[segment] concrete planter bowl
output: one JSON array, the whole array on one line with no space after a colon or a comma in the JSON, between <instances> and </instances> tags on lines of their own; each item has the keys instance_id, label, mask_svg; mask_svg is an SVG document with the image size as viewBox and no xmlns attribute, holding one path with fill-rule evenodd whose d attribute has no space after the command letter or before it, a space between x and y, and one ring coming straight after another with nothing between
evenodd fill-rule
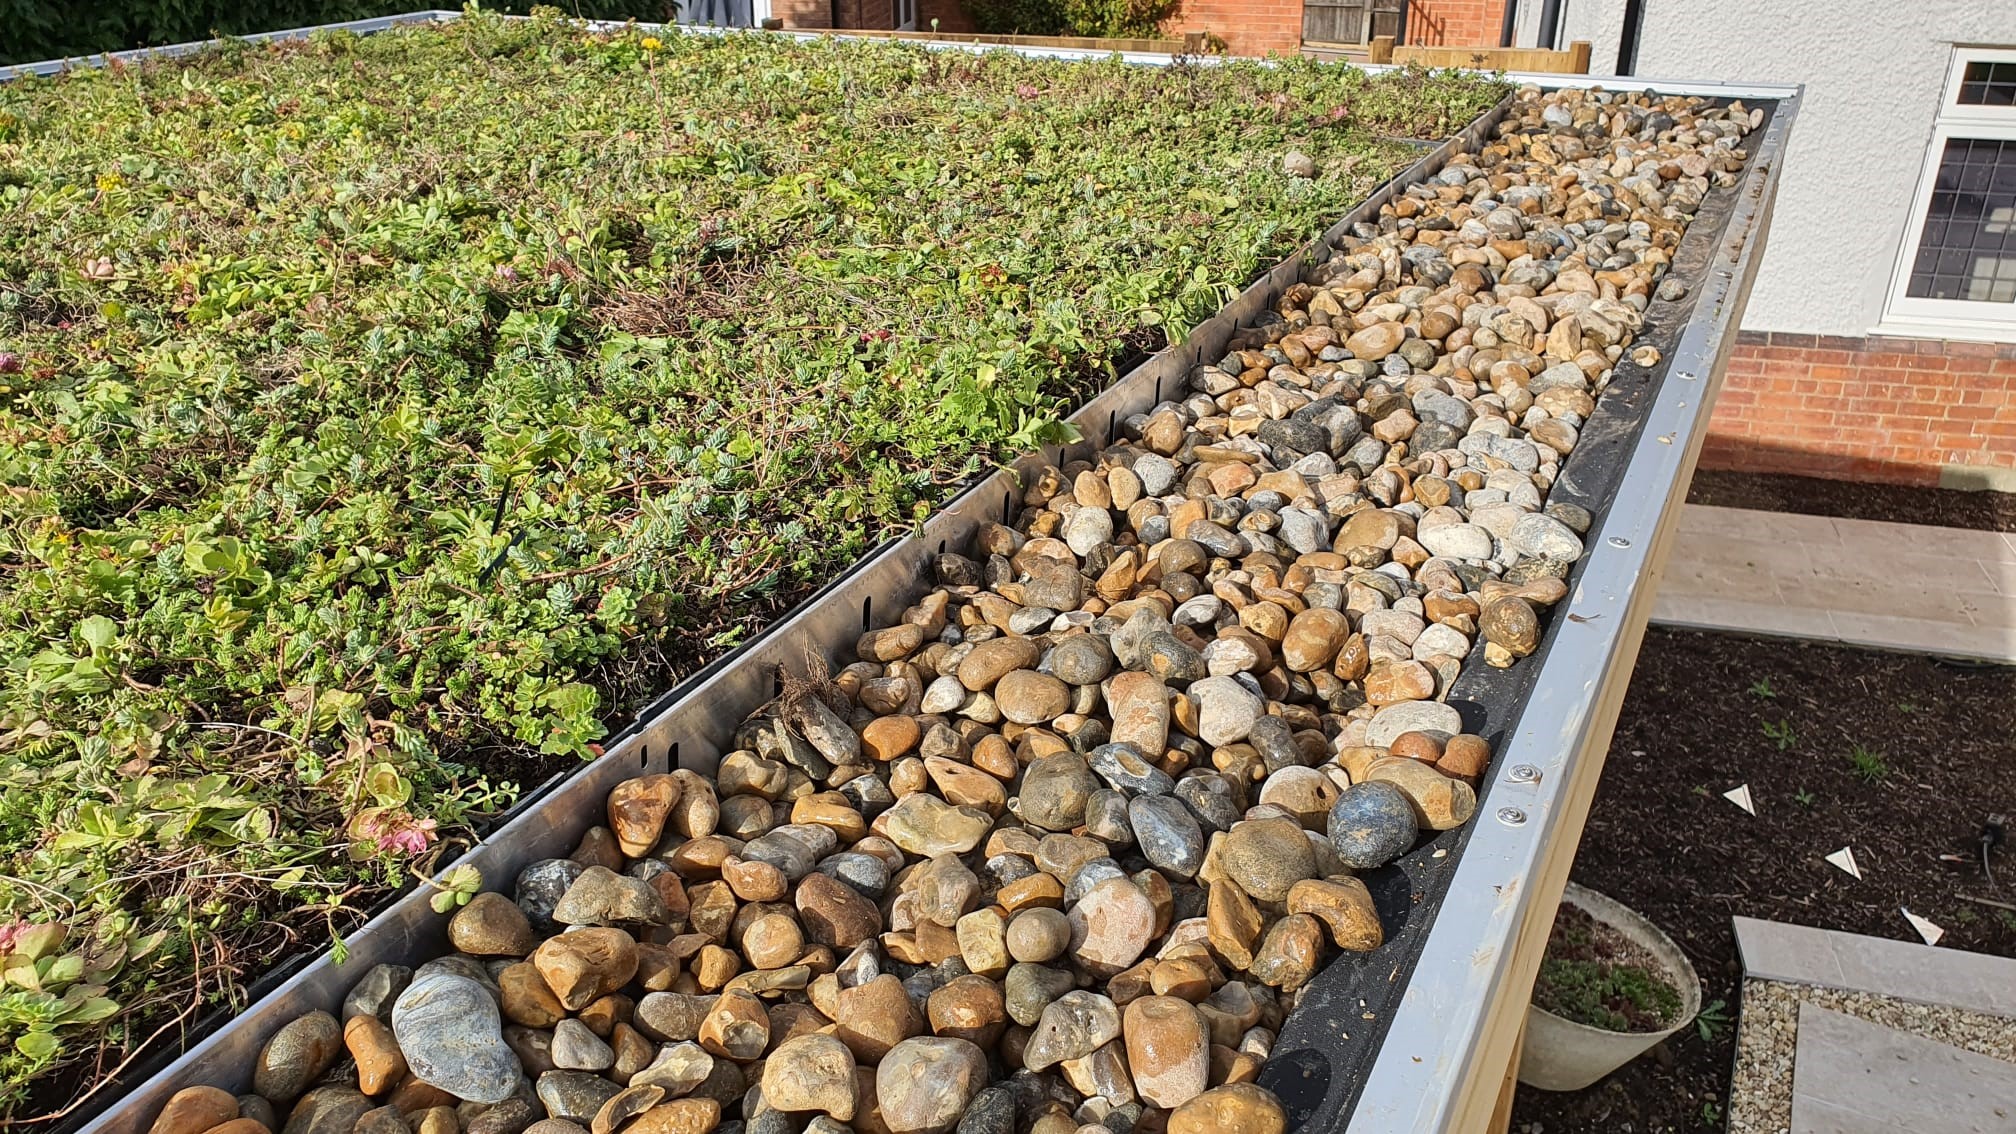
<instances>
[{"instance_id":1,"label":"concrete planter bowl","mask_svg":"<svg viewBox=\"0 0 2016 1134\"><path fill-rule=\"evenodd\" d=\"M1677 945L1667 935L1643 917L1605 895L1570 882L1561 900L1620 933L1651 955L1682 1000L1673 1025L1656 1032L1615 1032L1569 1020L1535 1005L1529 1006L1518 1076L1520 1082L1546 1091L1581 1091L1689 1024L1701 1007L1701 985L1695 970Z\"/></svg>"}]
</instances>

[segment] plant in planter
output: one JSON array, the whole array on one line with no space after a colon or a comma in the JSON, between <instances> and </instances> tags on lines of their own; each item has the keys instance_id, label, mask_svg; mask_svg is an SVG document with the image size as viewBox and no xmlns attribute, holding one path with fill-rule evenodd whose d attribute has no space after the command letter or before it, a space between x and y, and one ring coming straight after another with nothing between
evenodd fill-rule
<instances>
[{"instance_id":1,"label":"plant in planter","mask_svg":"<svg viewBox=\"0 0 2016 1134\"><path fill-rule=\"evenodd\" d=\"M1643 918L1602 895L1570 883L1565 892L1533 992L1519 1074L1520 1081L1546 1090L1571 1091L1585 1088L1680 1029L1700 1010L1700 985L1690 963L1670 939Z\"/></svg>"}]
</instances>

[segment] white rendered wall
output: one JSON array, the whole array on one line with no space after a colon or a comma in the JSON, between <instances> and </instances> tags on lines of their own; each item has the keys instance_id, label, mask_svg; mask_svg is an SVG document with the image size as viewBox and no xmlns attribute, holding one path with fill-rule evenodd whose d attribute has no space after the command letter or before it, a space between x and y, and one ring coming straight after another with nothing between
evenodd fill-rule
<instances>
[{"instance_id":1,"label":"white rendered wall","mask_svg":"<svg viewBox=\"0 0 2016 1134\"><path fill-rule=\"evenodd\" d=\"M1744 321L1748 329L1862 336L1877 328L1955 45L2016 47L2016 0L1646 0L1635 73L1650 77L1800 82L1805 85L1762 266ZM1624 0L1565 0L1560 44L1583 38L1592 41L1592 72L1614 72ZM1521 0L1519 44L1534 44L1541 0Z\"/></svg>"}]
</instances>

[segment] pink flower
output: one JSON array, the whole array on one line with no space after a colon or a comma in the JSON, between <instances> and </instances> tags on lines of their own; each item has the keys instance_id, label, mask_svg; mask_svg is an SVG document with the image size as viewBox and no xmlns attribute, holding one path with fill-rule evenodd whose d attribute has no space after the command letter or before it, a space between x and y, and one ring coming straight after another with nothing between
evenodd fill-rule
<instances>
[{"instance_id":1,"label":"pink flower","mask_svg":"<svg viewBox=\"0 0 2016 1134\"><path fill-rule=\"evenodd\" d=\"M1031 85L1025 83L1016 85L1015 92L1018 97L1027 100L1036 98L1038 95L1038 89Z\"/></svg>"},{"instance_id":2,"label":"pink flower","mask_svg":"<svg viewBox=\"0 0 2016 1134\"><path fill-rule=\"evenodd\" d=\"M357 840L371 842L380 853L402 852L409 857L424 852L436 838L436 822L430 818L416 818L403 809L374 809L360 814L352 823L352 834Z\"/></svg>"},{"instance_id":3,"label":"pink flower","mask_svg":"<svg viewBox=\"0 0 2016 1134\"><path fill-rule=\"evenodd\" d=\"M0 924L0 956L12 952L15 943L18 938L32 928L31 924L24 920L18 920L11 923Z\"/></svg>"}]
</instances>

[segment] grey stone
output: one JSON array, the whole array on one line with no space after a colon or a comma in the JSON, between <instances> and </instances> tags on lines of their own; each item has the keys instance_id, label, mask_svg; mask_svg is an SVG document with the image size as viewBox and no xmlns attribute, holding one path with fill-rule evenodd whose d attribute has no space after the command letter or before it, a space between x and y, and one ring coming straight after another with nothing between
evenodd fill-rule
<instances>
[{"instance_id":1,"label":"grey stone","mask_svg":"<svg viewBox=\"0 0 2016 1134\"><path fill-rule=\"evenodd\" d=\"M1085 759L1092 772L1112 787L1130 795L1165 794L1173 790L1174 782L1171 777L1146 759L1133 745L1124 742L1104 744L1090 750Z\"/></svg>"},{"instance_id":2,"label":"grey stone","mask_svg":"<svg viewBox=\"0 0 2016 1134\"><path fill-rule=\"evenodd\" d=\"M1011 967L1004 981L1004 997L1007 1013L1015 1022L1024 1026L1033 1026L1038 1023L1047 1007L1074 986L1074 979L1069 972L1026 962L1018 962Z\"/></svg>"},{"instance_id":3,"label":"grey stone","mask_svg":"<svg viewBox=\"0 0 2016 1134\"><path fill-rule=\"evenodd\" d=\"M367 1014L387 1021L393 1006L399 996L411 982L414 973L409 967L381 963L372 967L347 994L342 1007L342 1019L346 1022L353 1017Z\"/></svg>"},{"instance_id":4,"label":"grey stone","mask_svg":"<svg viewBox=\"0 0 2016 1134\"><path fill-rule=\"evenodd\" d=\"M577 1019L569 1018L560 1021L555 1027L550 1050L552 1059L557 1069L601 1072L614 1064L614 1050Z\"/></svg>"},{"instance_id":5,"label":"grey stone","mask_svg":"<svg viewBox=\"0 0 2016 1134\"><path fill-rule=\"evenodd\" d=\"M1581 539L1562 521L1544 513L1526 513L1515 522L1505 540L1506 545L1524 556L1556 560L1571 563L1579 559L1584 551Z\"/></svg>"},{"instance_id":6,"label":"grey stone","mask_svg":"<svg viewBox=\"0 0 2016 1134\"><path fill-rule=\"evenodd\" d=\"M1327 835L1342 864L1352 870L1369 870L1385 865L1410 850L1419 833L1413 809L1405 793L1387 781L1371 781L1350 785L1339 797L1329 813Z\"/></svg>"},{"instance_id":7,"label":"grey stone","mask_svg":"<svg viewBox=\"0 0 2016 1134\"><path fill-rule=\"evenodd\" d=\"M1173 795L1145 795L1131 800L1128 809L1130 822L1143 856L1155 867L1182 878L1193 877L1203 862L1206 843L1201 827L1184 803Z\"/></svg>"},{"instance_id":8,"label":"grey stone","mask_svg":"<svg viewBox=\"0 0 2016 1134\"><path fill-rule=\"evenodd\" d=\"M623 1089L612 1081L585 1071L554 1070L541 1075L536 1083L536 1093L549 1118L564 1119L585 1124L591 1122L597 1112Z\"/></svg>"},{"instance_id":9,"label":"grey stone","mask_svg":"<svg viewBox=\"0 0 2016 1134\"><path fill-rule=\"evenodd\" d=\"M512 1095L522 1073L517 1057L502 1039L499 1006L490 992L474 980L448 972L420 974L396 1002L391 1020L394 1036L415 1077L469 1102L497 1103Z\"/></svg>"},{"instance_id":10,"label":"grey stone","mask_svg":"<svg viewBox=\"0 0 2016 1134\"><path fill-rule=\"evenodd\" d=\"M638 878L618 874L605 867L595 866L587 869L569 887L551 914L559 924L603 926L631 923L667 924L669 913L662 898L650 883Z\"/></svg>"},{"instance_id":11,"label":"grey stone","mask_svg":"<svg viewBox=\"0 0 2016 1134\"><path fill-rule=\"evenodd\" d=\"M1461 717L1457 710L1444 703L1428 701L1412 701L1387 706L1375 715L1367 729L1366 744L1376 747L1389 747L1394 739L1407 731L1420 731L1434 734L1443 740L1462 731Z\"/></svg>"},{"instance_id":12,"label":"grey stone","mask_svg":"<svg viewBox=\"0 0 2016 1134\"><path fill-rule=\"evenodd\" d=\"M1199 737L1209 744L1218 747L1244 740L1264 709L1264 701L1231 676L1214 676L1195 682L1189 690L1199 703Z\"/></svg>"},{"instance_id":13,"label":"grey stone","mask_svg":"<svg viewBox=\"0 0 2016 1134\"><path fill-rule=\"evenodd\" d=\"M531 922L535 932L543 938L560 932L561 926L553 918L553 911L569 888L587 868L583 864L567 859L538 860L524 868L517 877L514 893L516 902Z\"/></svg>"}]
</instances>

